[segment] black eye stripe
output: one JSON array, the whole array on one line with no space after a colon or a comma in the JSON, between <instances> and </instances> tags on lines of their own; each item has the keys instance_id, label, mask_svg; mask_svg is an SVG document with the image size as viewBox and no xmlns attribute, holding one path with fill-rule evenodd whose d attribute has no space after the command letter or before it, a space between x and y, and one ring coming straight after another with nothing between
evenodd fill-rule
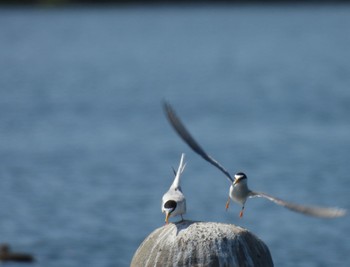
<instances>
[{"instance_id":1,"label":"black eye stripe","mask_svg":"<svg viewBox=\"0 0 350 267\"><path fill-rule=\"evenodd\" d=\"M169 209L175 210L175 209L177 205L176 201L172 200L167 201L164 205L164 208Z\"/></svg>"}]
</instances>

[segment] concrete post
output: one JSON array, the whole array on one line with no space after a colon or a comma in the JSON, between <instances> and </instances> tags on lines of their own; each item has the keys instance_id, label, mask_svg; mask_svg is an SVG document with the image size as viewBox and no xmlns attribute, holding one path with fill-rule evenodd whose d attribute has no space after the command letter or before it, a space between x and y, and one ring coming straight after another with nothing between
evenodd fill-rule
<instances>
[{"instance_id":1,"label":"concrete post","mask_svg":"<svg viewBox=\"0 0 350 267\"><path fill-rule=\"evenodd\" d=\"M209 222L186 221L168 224L155 230L144 240L135 253L131 263L131 267L144 267L157 266L161 267L174 266L202 266L222 266L239 267L252 266L270 267L274 265L268 247L259 239L249 231L235 225Z\"/></svg>"}]
</instances>

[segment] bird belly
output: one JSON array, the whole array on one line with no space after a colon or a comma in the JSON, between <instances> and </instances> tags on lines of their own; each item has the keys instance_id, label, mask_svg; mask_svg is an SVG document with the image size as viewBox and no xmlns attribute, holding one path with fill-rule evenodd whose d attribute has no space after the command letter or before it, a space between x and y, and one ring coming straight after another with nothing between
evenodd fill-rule
<instances>
[{"instance_id":1,"label":"bird belly","mask_svg":"<svg viewBox=\"0 0 350 267\"><path fill-rule=\"evenodd\" d=\"M247 188L243 187L239 184L230 187L230 197L233 201L242 204L243 206L246 201L248 195L248 191Z\"/></svg>"}]
</instances>

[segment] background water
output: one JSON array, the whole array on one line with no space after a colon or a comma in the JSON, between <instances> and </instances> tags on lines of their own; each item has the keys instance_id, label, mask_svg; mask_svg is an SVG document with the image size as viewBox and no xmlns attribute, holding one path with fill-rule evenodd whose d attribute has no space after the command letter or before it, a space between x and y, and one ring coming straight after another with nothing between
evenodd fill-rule
<instances>
[{"instance_id":1,"label":"background water","mask_svg":"<svg viewBox=\"0 0 350 267\"><path fill-rule=\"evenodd\" d=\"M239 207L232 204L228 213L224 210L230 184L222 174L191 151L176 135L165 118L160 104L165 98L170 102L193 134L206 150L232 172L245 171L249 178L250 187L295 202L350 208L350 161L350 6L216 6L196 7L137 7L82 9L0 9L0 242L10 243L14 250L33 253L37 259L35 266L128 266L135 251L146 236L164 223L164 217L160 211L160 199L172 182L172 166L177 167L181 152L186 152L188 165L183 176L183 190L187 197L187 219L238 224L252 231L268 245L276 266L345 266L350 264L350 216L334 220L324 220L306 217L286 210L262 199L252 199L247 203L244 219L238 219Z\"/></svg>"}]
</instances>

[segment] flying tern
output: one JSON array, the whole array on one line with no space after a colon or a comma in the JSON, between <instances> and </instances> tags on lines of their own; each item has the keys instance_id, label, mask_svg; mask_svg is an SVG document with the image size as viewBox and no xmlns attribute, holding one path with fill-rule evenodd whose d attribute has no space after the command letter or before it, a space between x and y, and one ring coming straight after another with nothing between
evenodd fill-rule
<instances>
[{"instance_id":1,"label":"flying tern","mask_svg":"<svg viewBox=\"0 0 350 267\"><path fill-rule=\"evenodd\" d=\"M169 104L165 102L164 105L164 109L167 117L170 123L182 139L198 154L207 161L224 173L230 182L229 198L226 204L226 210L229 208L230 199L240 204L241 206L241 210L239 216L242 217L243 215L245 204L248 198L257 197L265 198L273 202L290 210L307 215L324 218L332 218L344 216L346 214L346 210L338 208L327 207L307 206L288 202L262 192L256 192L249 189L247 183L247 176L242 172L235 173L234 179L227 170L217 161L205 152L185 127Z\"/></svg>"}]
</instances>

